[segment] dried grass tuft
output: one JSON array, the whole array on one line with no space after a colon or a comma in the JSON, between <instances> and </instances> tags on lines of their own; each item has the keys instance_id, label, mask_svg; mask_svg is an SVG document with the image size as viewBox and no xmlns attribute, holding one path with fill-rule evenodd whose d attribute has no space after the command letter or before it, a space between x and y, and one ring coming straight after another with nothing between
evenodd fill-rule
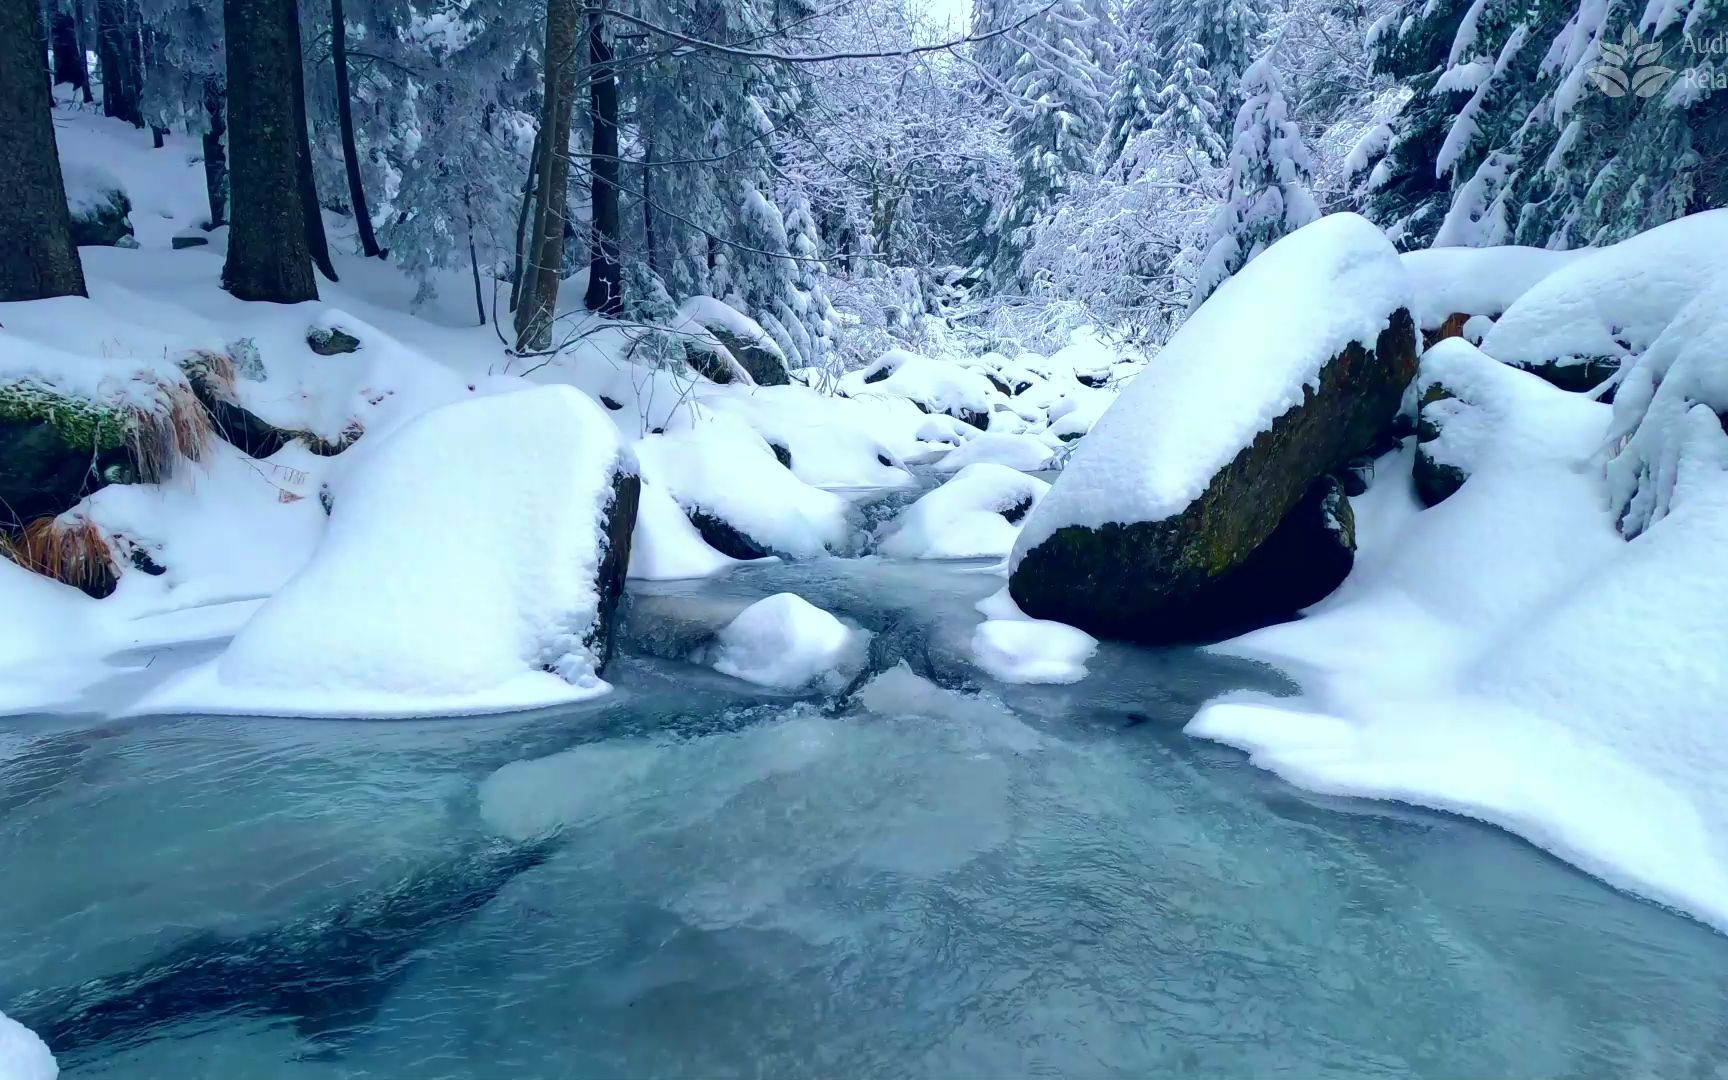
<instances>
[{"instance_id":1,"label":"dried grass tuft","mask_svg":"<svg viewBox=\"0 0 1728 1080\"><path fill-rule=\"evenodd\" d=\"M37 518L13 536L0 533L0 555L25 569L74 587L97 599L111 595L116 587L119 572L113 542L107 533L82 513L73 512L56 518Z\"/></svg>"}]
</instances>

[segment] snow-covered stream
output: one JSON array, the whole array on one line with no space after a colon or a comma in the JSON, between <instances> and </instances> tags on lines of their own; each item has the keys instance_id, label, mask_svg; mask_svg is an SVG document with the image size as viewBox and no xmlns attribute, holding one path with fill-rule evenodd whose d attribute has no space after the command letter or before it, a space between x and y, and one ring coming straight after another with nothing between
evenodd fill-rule
<instances>
[{"instance_id":1,"label":"snow-covered stream","mask_svg":"<svg viewBox=\"0 0 1728 1080\"><path fill-rule=\"evenodd\" d=\"M62 719L11 723L0 747L0 866L14 868L0 892L0 1001L51 1044L72 1076L159 1078L715 1076L1706 1076L1728 1056L1728 939L1614 891L1499 830L1444 815L1307 794L1180 730L1202 701L1226 689L1287 690L1270 669L1191 651L1102 646L1087 681L1057 688L995 685L966 660L976 602L1001 584L974 566L894 563L870 558L750 566L716 581L635 586L613 695L559 712L389 724L189 717L97 724ZM769 692L674 657L754 599L789 590L875 635L870 664L883 673L845 698Z\"/></svg>"}]
</instances>

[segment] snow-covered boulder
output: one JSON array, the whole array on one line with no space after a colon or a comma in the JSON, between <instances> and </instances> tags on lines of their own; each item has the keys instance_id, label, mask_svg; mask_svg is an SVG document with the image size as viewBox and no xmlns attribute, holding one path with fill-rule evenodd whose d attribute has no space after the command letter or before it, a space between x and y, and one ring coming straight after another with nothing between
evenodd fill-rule
<instances>
[{"instance_id":1,"label":"snow-covered boulder","mask_svg":"<svg viewBox=\"0 0 1728 1080\"><path fill-rule=\"evenodd\" d=\"M1049 488L1047 483L1006 466L990 463L971 464L908 507L880 531L877 552L891 558L926 559L1001 558L1009 553L1026 515Z\"/></svg>"},{"instance_id":2,"label":"snow-covered boulder","mask_svg":"<svg viewBox=\"0 0 1728 1080\"><path fill-rule=\"evenodd\" d=\"M400 715L528 707L602 692L599 676L612 650L614 616L623 587L640 487L633 459L603 410L572 387L545 386L454 403L419 416L371 447L339 477L333 514L312 561L252 617L214 664L215 686L188 686L191 701L214 710L289 714Z\"/></svg>"},{"instance_id":3,"label":"snow-covered boulder","mask_svg":"<svg viewBox=\"0 0 1728 1080\"><path fill-rule=\"evenodd\" d=\"M849 396L859 397L871 394L903 398L912 402L925 411L946 414L980 429L987 428L994 386L984 375L951 362L931 358L900 349L891 349L868 367L848 374L841 380L840 390Z\"/></svg>"},{"instance_id":4,"label":"snow-covered boulder","mask_svg":"<svg viewBox=\"0 0 1728 1080\"><path fill-rule=\"evenodd\" d=\"M1534 374L1501 364L1461 338L1442 340L1422 356L1418 377L1418 440L1412 469L1416 493L1423 505L1431 508L1455 494L1488 454L1517 454L1520 432L1547 432L1555 423L1589 429L1600 425L1600 405L1562 392ZM1540 452L1534 443L1529 452Z\"/></svg>"},{"instance_id":5,"label":"snow-covered boulder","mask_svg":"<svg viewBox=\"0 0 1728 1080\"><path fill-rule=\"evenodd\" d=\"M702 658L717 671L759 685L784 689L796 689L820 683L837 690L862 666L867 635L793 593L779 593L752 604L720 630Z\"/></svg>"},{"instance_id":6,"label":"snow-covered boulder","mask_svg":"<svg viewBox=\"0 0 1728 1080\"><path fill-rule=\"evenodd\" d=\"M60 1075L57 1063L49 1048L35 1033L0 1012L0 1080L55 1080Z\"/></svg>"},{"instance_id":7,"label":"snow-covered boulder","mask_svg":"<svg viewBox=\"0 0 1728 1080\"><path fill-rule=\"evenodd\" d=\"M61 164L70 214L73 240L79 246L137 247L133 226L130 220L131 203L119 181L103 168L87 163L71 161Z\"/></svg>"},{"instance_id":8,"label":"snow-covered boulder","mask_svg":"<svg viewBox=\"0 0 1728 1080\"><path fill-rule=\"evenodd\" d=\"M1041 471L1049 467L1056 453L1051 446L1038 436L1020 433L1010 434L990 432L972 439L943 457L934 467L939 473L956 473L973 465L984 463L999 465L1025 472Z\"/></svg>"},{"instance_id":9,"label":"snow-covered boulder","mask_svg":"<svg viewBox=\"0 0 1728 1080\"><path fill-rule=\"evenodd\" d=\"M987 619L975 629L971 644L974 659L987 673L1004 682L1018 683L1063 684L1078 682L1087 675L1086 661L1096 652L1098 640L1076 628L1050 621L1023 619Z\"/></svg>"},{"instance_id":10,"label":"snow-covered boulder","mask_svg":"<svg viewBox=\"0 0 1728 1080\"><path fill-rule=\"evenodd\" d=\"M686 357L691 368L714 382L724 384L736 381L740 370L758 386L786 385L790 382L785 352L756 321L721 301L709 296L695 296L683 302L674 319L674 330L685 336Z\"/></svg>"},{"instance_id":11,"label":"snow-covered boulder","mask_svg":"<svg viewBox=\"0 0 1728 1080\"><path fill-rule=\"evenodd\" d=\"M1491 248L1444 247L1407 252L1400 257L1413 282L1418 308L1418 323L1429 345L1443 338L1460 336L1472 318L1497 319L1536 284L1579 257L1580 251L1556 251L1531 247L1507 246Z\"/></svg>"},{"instance_id":12,"label":"snow-covered boulder","mask_svg":"<svg viewBox=\"0 0 1728 1080\"><path fill-rule=\"evenodd\" d=\"M1261 604L1237 613L1225 608L1245 597L1227 583L1324 476L1367 448L1395 414L1417 367L1412 287L1396 252L1378 228L1354 214L1331 215L1280 240L1221 287L1182 328L1081 441L1049 493L1030 516L1011 557L1010 593L1026 614L1077 626L1101 636L1160 641L1188 637L1218 624L1263 615Z\"/></svg>"},{"instance_id":13,"label":"snow-covered boulder","mask_svg":"<svg viewBox=\"0 0 1728 1080\"><path fill-rule=\"evenodd\" d=\"M752 559L772 555L806 559L846 548L854 537L849 504L843 498L803 482L778 459L768 443L739 418L725 414L691 415L688 411L676 417L666 431L645 437L634 446L645 477L672 496L709 546L734 559Z\"/></svg>"},{"instance_id":14,"label":"snow-covered boulder","mask_svg":"<svg viewBox=\"0 0 1728 1080\"><path fill-rule=\"evenodd\" d=\"M1728 248L1728 210L1712 210L1673 221L1604 249L1584 254L1540 281L1514 303L1482 340L1482 350L1499 361L1533 372L1564 390L1582 391L1594 388L1613 375L1624 361L1644 352L1711 279L1708 271Z\"/></svg>"}]
</instances>

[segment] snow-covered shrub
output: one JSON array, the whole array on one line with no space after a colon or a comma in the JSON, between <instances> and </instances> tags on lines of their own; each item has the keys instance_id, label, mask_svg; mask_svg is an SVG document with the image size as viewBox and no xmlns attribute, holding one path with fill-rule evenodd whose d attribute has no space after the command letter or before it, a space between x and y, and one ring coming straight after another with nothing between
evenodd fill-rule
<instances>
[{"instance_id":1,"label":"snow-covered shrub","mask_svg":"<svg viewBox=\"0 0 1728 1080\"><path fill-rule=\"evenodd\" d=\"M1652 345L1624 372L1615 401L1607 471L1611 497L1625 536L1636 537L1684 501L1689 484L1720 481L1714 474L1728 468L1728 325L1728 275L1717 275L1671 322Z\"/></svg>"}]
</instances>

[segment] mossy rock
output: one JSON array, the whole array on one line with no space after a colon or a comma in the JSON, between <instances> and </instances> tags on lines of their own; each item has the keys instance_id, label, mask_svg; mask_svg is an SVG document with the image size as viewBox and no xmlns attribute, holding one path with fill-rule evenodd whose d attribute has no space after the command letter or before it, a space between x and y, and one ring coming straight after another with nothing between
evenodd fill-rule
<instances>
[{"instance_id":1,"label":"mossy rock","mask_svg":"<svg viewBox=\"0 0 1728 1080\"><path fill-rule=\"evenodd\" d=\"M107 408L82 398L58 394L35 383L0 384L0 523L15 528L41 517L54 517L73 507L84 496L111 483L134 483L138 476L128 445L132 420L123 410Z\"/></svg>"},{"instance_id":2,"label":"mossy rock","mask_svg":"<svg viewBox=\"0 0 1728 1080\"><path fill-rule=\"evenodd\" d=\"M709 326L706 330L750 376L757 386L787 385L791 381L784 362L772 348L763 344L751 342L723 327ZM697 342L687 342L686 347L686 361L693 370L719 385L733 382L733 373L722 357L715 354L713 347Z\"/></svg>"},{"instance_id":3,"label":"mossy rock","mask_svg":"<svg viewBox=\"0 0 1728 1080\"><path fill-rule=\"evenodd\" d=\"M129 217L131 205L124 192L111 188L100 198L73 210L71 217L71 232L76 246L136 246L135 242L127 244L133 238L134 230Z\"/></svg>"},{"instance_id":4,"label":"mossy rock","mask_svg":"<svg viewBox=\"0 0 1728 1080\"><path fill-rule=\"evenodd\" d=\"M1456 493L1468 479L1468 474L1459 466L1439 462L1433 455L1433 444L1441 437L1443 422L1435 406L1442 402L1459 400L1450 388L1435 382L1424 390L1419 400L1417 426L1417 446L1413 466L1413 480L1418 499L1426 507L1433 507Z\"/></svg>"},{"instance_id":5,"label":"mossy rock","mask_svg":"<svg viewBox=\"0 0 1728 1080\"><path fill-rule=\"evenodd\" d=\"M308 346L316 353L323 356L331 356L356 352L362 345L358 338L339 327L312 327L307 332L306 339Z\"/></svg>"},{"instance_id":6,"label":"mossy rock","mask_svg":"<svg viewBox=\"0 0 1728 1080\"><path fill-rule=\"evenodd\" d=\"M1247 627L1290 602L1280 593L1273 602L1258 602L1225 580L1245 565L1322 480L1368 449L1391 421L1417 368L1415 324L1408 310L1394 311L1371 349L1355 342L1324 365L1316 388L1305 388L1303 402L1281 415L1211 479L1205 491L1182 512L1160 521L1064 527L1020 557L1010 580L1010 595L1027 615L1069 623L1100 637L1156 642L1196 639L1214 634L1220 626ZM1317 571L1303 573L1314 582L1331 576ZM1296 581L1291 592L1313 587Z\"/></svg>"}]
</instances>

